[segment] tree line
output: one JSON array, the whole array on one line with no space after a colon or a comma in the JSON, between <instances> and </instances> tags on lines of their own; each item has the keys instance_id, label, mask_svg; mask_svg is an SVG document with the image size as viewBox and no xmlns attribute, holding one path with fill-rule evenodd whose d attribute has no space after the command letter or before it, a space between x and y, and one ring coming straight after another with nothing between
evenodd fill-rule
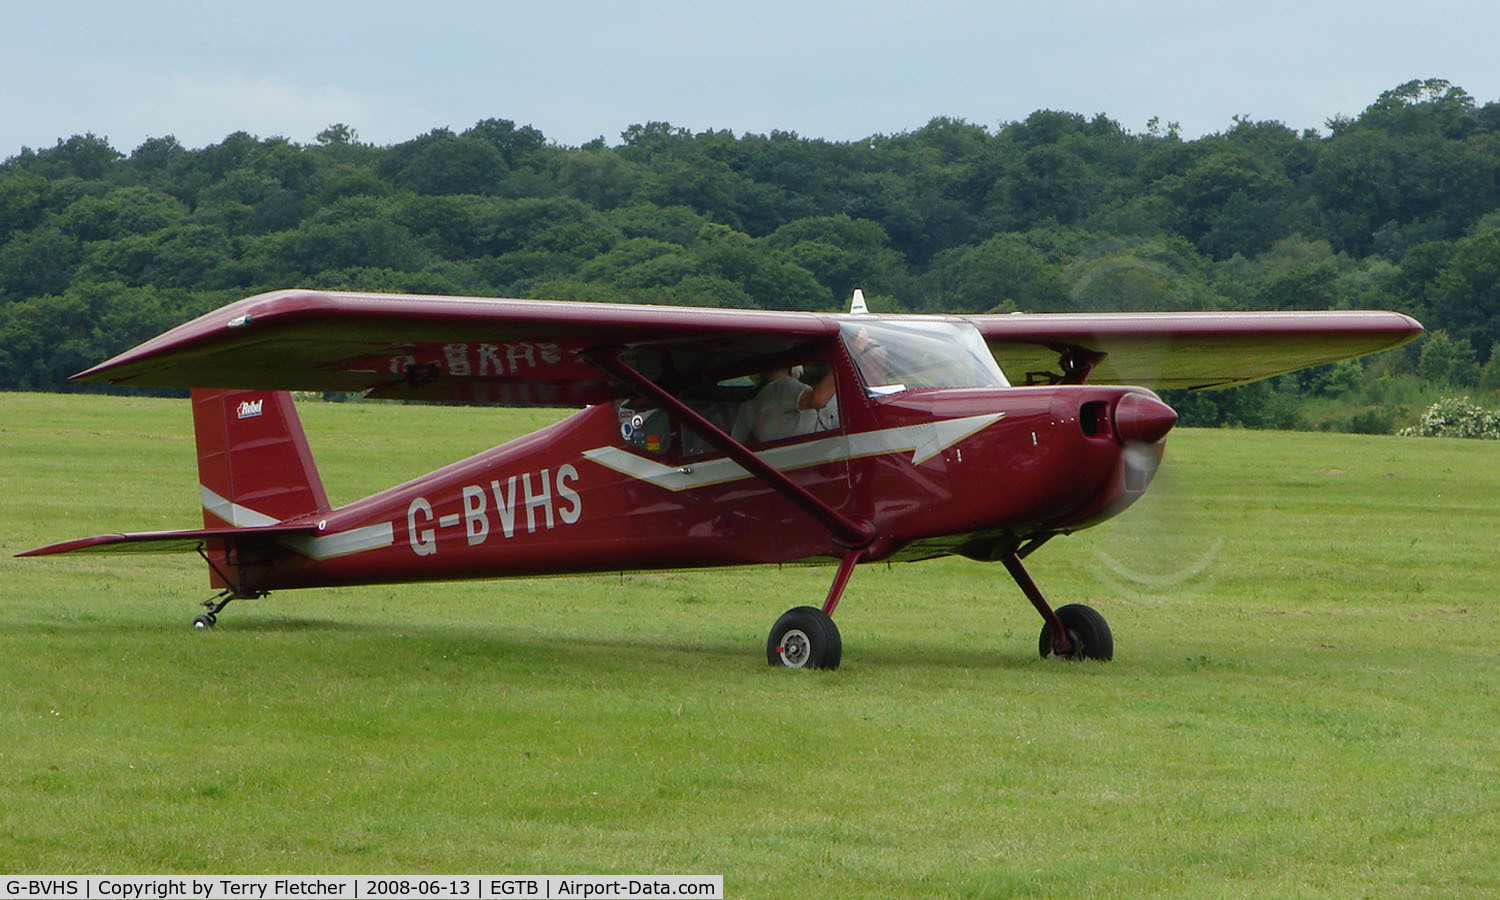
<instances>
[{"instance_id":1,"label":"tree line","mask_svg":"<svg viewBox=\"0 0 1500 900\"><path fill-rule=\"evenodd\" d=\"M1110 118L1044 110L994 128L940 117L913 131L844 143L773 133L696 132L659 122L630 126L616 142L558 146L533 127L488 118L459 133L443 127L390 147L363 143L348 125L333 124L308 145L239 133L197 150L169 136L149 139L126 155L91 133L0 162L0 389L66 390L66 376L215 306L263 290L297 287L811 310L841 310L856 286L878 311L931 312L1385 308L1414 314L1430 329L1423 342L1401 351L1233 391L1174 398L1190 422L1307 426L1310 398L1346 398L1342 411L1323 409L1321 427L1389 431L1421 410L1406 409L1428 384L1477 394L1500 386L1500 102L1478 103L1459 86L1428 78L1385 91L1359 115L1299 133L1278 122L1237 118L1222 132L1191 140L1156 119L1134 134Z\"/></svg>"}]
</instances>

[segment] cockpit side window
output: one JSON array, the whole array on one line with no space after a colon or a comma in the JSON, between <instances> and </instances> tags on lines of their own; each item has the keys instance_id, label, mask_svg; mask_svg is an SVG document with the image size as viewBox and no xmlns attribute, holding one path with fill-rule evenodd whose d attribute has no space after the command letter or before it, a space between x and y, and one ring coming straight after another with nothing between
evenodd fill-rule
<instances>
[{"instance_id":1,"label":"cockpit side window","mask_svg":"<svg viewBox=\"0 0 1500 900\"><path fill-rule=\"evenodd\" d=\"M732 437L753 447L834 429L840 425L834 367L827 362L812 361L805 364L773 368L756 375L726 378L716 383L693 386L678 392L679 398ZM651 456L690 458L718 451L693 429L675 421L668 411L641 399L618 401L617 413L622 444Z\"/></svg>"},{"instance_id":2,"label":"cockpit side window","mask_svg":"<svg viewBox=\"0 0 1500 900\"><path fill-rule=\"evenodd\" d=\"M834 367L826 363L818 362L767 370L756 378L753 393L739 404L731 429L731 436L751 444L761 444L834 429L839 423Z\"/></svg>"},{"instance_id":3,"label":"cockpit side window","mask_svg":"<svg viewBox=\"0 0 1500 900\"><path fill-rule=\"evenodd\" d=\"M850 319L840 323L841 336L868 394L878 396L922 387L1005 387L1009 384L977 329L967 322L933 318L898 321Z\"/></svg>"}]
</instances>

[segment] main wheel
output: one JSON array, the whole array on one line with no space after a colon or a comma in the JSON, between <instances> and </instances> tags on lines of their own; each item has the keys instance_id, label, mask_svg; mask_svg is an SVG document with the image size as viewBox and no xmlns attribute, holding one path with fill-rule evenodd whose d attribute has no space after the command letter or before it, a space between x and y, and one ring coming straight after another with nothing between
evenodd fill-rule
<instances>
[{"instance_id":1,"label":"main wheel","mask_svg":"<svg viewBox=\"0 0 1500 900\"><path fill-rule=\"evenodd\" d=\"M797 668L836 669L840 663L842 647L840 634L832 619L817 608L804 606L790 609L778 619L770 632L767 643L767 657L769 665Z\"/></svg>"},{"instance_id":2,"label":"main wheel","mask_svg":"<svg viewBox=\"0 0 1500 900\"><path fill-rule=\"evenodd\" d=\"M1072 604L1058 608L1055 612L1066 630L1070 649L1064 658L1077 659L1111 660L1113 651L1112 634L1103 616L1091 607L1080 604ZM1052 626L1050 622L1043 626L1039 640L1039 653L1044 659L1059 655L1054 652Z\"/></svg>"}]
</instances>

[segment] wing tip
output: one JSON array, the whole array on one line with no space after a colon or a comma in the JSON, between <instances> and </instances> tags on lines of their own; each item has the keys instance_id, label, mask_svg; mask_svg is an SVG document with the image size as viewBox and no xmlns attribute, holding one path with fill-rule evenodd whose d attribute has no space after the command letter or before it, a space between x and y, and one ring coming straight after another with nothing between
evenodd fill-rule
<instances>
[{"instance_id":1,"label":"wing tip","mask_svg":"<svg viewBox=\"0 0 1500 900\"><path fill-rule=\"evenodd\" d=\"M127 535L117 533L74 539L51 544L14 554L14 558L22 558L52 555L88 549L121 542L127 540Z\"/></svg>"}]
</instances>

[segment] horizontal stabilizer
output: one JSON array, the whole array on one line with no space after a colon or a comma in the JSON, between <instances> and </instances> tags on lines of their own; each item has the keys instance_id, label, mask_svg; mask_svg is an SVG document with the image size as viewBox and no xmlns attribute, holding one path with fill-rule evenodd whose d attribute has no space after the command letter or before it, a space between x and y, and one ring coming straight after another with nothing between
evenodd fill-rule
<instances>
[{"instance_id":1,"label":"horizontal stabilizer","mask_svg":"<svg viewBox=\"0 0 1500 900\"><path fill-rule=\"evenodd\" d=\"M316 535L318 531L316 524L288 525L281 524L251 528L213 528L100 535L57 543L17 554L18 558L74 552L135 553L160 553L194 551L201 548L220 549L231 542L270 540L301 535Z\"/></svg>"}]
</instances>

